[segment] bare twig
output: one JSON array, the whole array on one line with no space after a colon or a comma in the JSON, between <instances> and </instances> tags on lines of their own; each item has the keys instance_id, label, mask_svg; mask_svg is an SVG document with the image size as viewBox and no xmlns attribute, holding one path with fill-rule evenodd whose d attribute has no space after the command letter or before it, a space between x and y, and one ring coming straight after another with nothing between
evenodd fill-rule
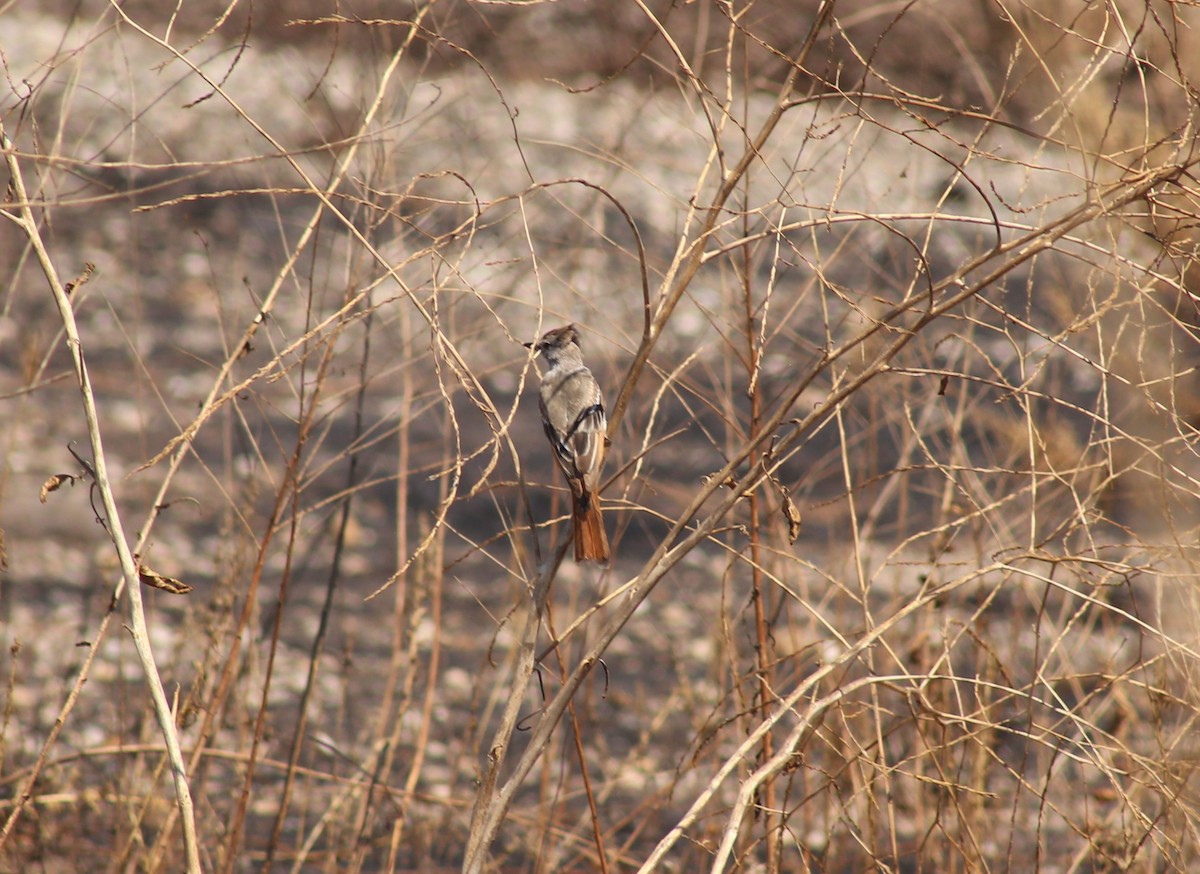
<instances>
[{"instance_id":1,"label":"bare twig","mask_svg":"<svg viewBox=\"0 0 1200 874\"><path fill-rule=\"evenodd\" d=\"M16 215L6 209L3 213L15 222L30 242L57 305L73 360L82 400L91 449L91 466L105 513L104 524L117 552L123 579L116 585L115 598L126 592L130 608L130 629L171 766L179 815L181 819L187 870L191 874L200 873L199 852L192 801L174 718L162 684L150 645L136 563L126 538L108 473L96 403L84 356L83 343L76 324L72 304L42 239L38 223L30 206L17 154L0 121L0 140L17 200ZM5 826L5 834L10 830L19 809L13 812ZM32 782L23 794L27 797L32 787Z\"/></svg>"}]
</instances>

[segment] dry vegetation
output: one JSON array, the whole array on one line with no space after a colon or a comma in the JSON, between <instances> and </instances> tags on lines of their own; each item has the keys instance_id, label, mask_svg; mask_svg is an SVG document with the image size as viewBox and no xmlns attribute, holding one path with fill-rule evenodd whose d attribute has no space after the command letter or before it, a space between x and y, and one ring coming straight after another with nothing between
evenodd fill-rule
<instances>
[{"instance_id":1,"label":"dry vegetation","mask_svg":"<svg viewBox=\"0 0 1200 874\"><path fill-rule=\"evenodd\" d=\"M0 723L0 871L466 871L1161 872L1200 866L1198 797L1197 432L1200 9L1184 0L672 3L381 3L28 2L0 10L6 189L0 220L0 619L6 655ZM605 503L616 559L607 570L564 561L569 511L536 418L536 366L520 343L568 320L584 327L586 356L606 388L612 429ZM192 587L169 594L150 570Z\"/></svg>"}]
</instances>

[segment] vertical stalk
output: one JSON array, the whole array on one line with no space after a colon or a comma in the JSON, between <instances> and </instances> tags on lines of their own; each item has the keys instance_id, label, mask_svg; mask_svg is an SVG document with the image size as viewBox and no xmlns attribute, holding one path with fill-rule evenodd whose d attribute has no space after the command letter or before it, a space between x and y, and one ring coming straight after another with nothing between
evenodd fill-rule
<instances>
[{"instance_id":1,"label":"vertical stalk","mask_svg":"<svg viewBox=\"0 0 1200 874\"><path fill-rule=\"evenodd\" d=\"M760 719L766 719L770 711L773 693L771 639L768 626L761 558L761 522L760 489L752 489L747 496L750 563L756 644L757 710ZM750 404L749 434L755 436L759 434L761 414L761 383L758 372L762 352L755 327L752 279L752 255L749 245L742 248L742 292L744 324L749 370L748 392ZM763 784L760 805L766 812L765 819L768 871L776 871L778 835L775 825L776 787L774 779L768 779ZM774 752L771 732L765 732L762 739L761 761L770 761ZM757 444L748 459L751 470L762 465L762 450ZM743 209L743 235L749 234L748 213Z\"/></svg>"},{"instance_id":2,"label":"vertical stalk","mask_svg":"<svg viewBox=\"0 0 1200 874\"><path fill-rule=\"evenodd\" d=\"M199 874L200 866L192 800L173 715L165 693L150 644L137 567L125 536L108 473L95 398L71 301L50 258L31 208L15 149L0 121L0 142L10 174L10 184L17 201L15 213L3 208L0 213L18 226L30 242L57 305L72 356L83 405L92 455L91 470L95 485L100 494L105 516L104 524L120 559L123 581L118 584L114 597L120 597L122 585L128 594L130 609L130 629L171 766L176 795L177 809L181 818L187 871L191 874ZM5 825L4 838L15 821L15 811ZM26 801L32 789L31 782L24 797Z\"/></svg>"}]
</instances>

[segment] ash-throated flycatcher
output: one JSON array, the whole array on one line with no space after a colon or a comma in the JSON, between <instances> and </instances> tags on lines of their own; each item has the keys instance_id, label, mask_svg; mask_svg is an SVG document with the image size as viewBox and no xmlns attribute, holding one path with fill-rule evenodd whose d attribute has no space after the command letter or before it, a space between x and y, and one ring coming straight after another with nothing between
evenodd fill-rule
<instances>
[{"instance_id":1,"label":"ash-throated flycatcher","mask_svg":"<svg viewBox=\"0 0 1200 874\"><path fill-rule=\"evenodd\" d=\"M575 561L608 562L609 547L602 519L599 496L595 493L604 459L607 422L599 386L591 372L583 363L578 330L573 324L548 331L536 344L525 343L544 358L549 369L542 377L540 388L540 407L543 425L559 465L566 475L572 493Z\"/></svg>"}]
</instances>

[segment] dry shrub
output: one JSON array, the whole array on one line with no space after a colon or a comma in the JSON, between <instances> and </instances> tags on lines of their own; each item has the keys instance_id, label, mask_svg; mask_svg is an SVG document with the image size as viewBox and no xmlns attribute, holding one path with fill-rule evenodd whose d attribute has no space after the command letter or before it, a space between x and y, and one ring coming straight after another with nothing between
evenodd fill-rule
<instances>
[{"instance_id":1,"label":"dry shrub","mask_svg":"<svg viewBox=\"0 0 1200 874\"><path fill-rule=\"evenodd\" d=\"M1196 350L1195 9L1184 3L632 3L605 17L588 4L286 4L269 10L184 1L172 15L151 4L14 5L0 21L8 86L0 111L31 204L7 197L0 298L0 609L10 654L0 742L0 868L178 871L187 861L158 724L112 588L111 518L98 499L62 324L30 246L42 239L71 291L119 502L147 580L180 579L190 594L145 590L150 637L184 754L203 870L857 870L1188 871L1197 863L1192 726L1196 713ZM612 424L606 511L617 558L609 570L563 563L567 511L530 395L536 368L520 343L568 319L582 324L586 357L605 385Z\"/></svg>"}]
</instances>

